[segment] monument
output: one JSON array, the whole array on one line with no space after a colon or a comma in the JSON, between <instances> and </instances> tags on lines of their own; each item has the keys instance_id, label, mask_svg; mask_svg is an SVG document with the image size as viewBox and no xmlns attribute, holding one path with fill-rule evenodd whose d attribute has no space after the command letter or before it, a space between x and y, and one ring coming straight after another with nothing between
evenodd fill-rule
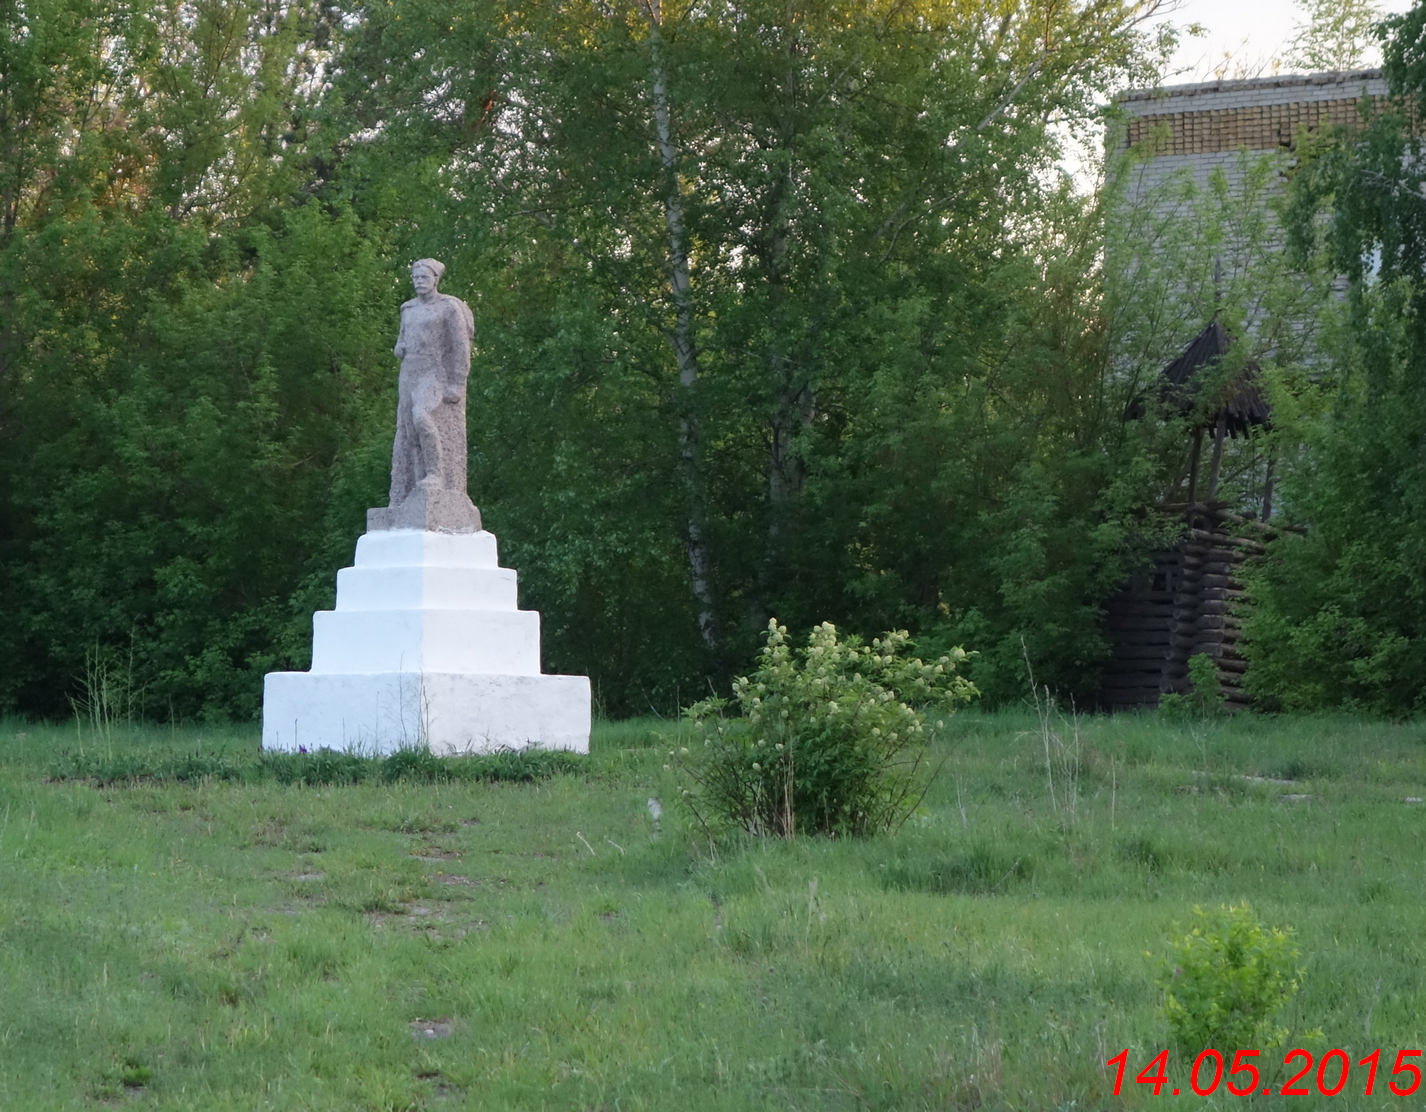
<instances>
[{"instance_id":1,"label":"monument","mask_svg":"<svg viewBox=\"0 0 1426 1112\"><path fill-rule=\"evenodd\" d=\"M588 752L591 694L587 677L541 673L539 613L517 609L515 572L498 565L496 538L484 529L466 488L466 389L474 330L470 307L437 289L446 268L434 259L419 259L411 268L416 297L403 304L395 355L401 361L388 507L368 510L367 531L357 542L354 566L338 571L336 609L314 613L311 671L269 673L264 682L263 749L306 752L329 748L377 755L415 746L446 755L535 747Z\"/></svg>"}]
</instances>

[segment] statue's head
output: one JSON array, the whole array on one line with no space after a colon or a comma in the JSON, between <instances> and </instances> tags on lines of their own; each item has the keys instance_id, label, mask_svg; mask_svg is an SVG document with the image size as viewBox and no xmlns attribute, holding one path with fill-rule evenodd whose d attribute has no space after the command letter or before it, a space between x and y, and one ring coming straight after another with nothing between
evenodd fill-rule
<instances>
[{"instance_id":1,"label":"statue's head","mask_svg":"<svg viewBox=\"0 0 1426 1112\"><path fill-rule=\"evenodd\" d=\"M418 294L423 294L435 291L445 270L444 264L432 258L426 258L415 261L412 265L411 270L412 282Z\"/></svg>"}]
</instances>

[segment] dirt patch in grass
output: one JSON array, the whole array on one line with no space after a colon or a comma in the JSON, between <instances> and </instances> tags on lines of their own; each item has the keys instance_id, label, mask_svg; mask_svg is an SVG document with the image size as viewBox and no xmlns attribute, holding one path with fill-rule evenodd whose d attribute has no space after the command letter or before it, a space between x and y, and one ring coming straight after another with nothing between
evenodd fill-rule
<instances>
[{"instance_id":1,"label":"dirt patch in grass","mask_svg":"<svg viewBox=\"0 0 1426 1112\"><path fill-rule=\"evenodd\" d=\"M465 1093L465 1088L446 1079L440 1071L431 1070L419 1072L415 1075L417 1080L427 1082L432 1085L432 1094L436 1099L441 1101L457 1099L463 1097ZM425 1035L415 1035L419 1039L424 1039Z\"/></svg>"},{"instance_id":2,"label":"dirt patch in grass","mask_svg":"<svg viewBox=\"0 0 1426 1112\"><path fill-rule=\"evenodd\" d=\"M489 923L483 919L456 913L450 905L439 901L409 903L400 911L378 911L367 914L367 920L372 927L381 930L407 931L422 934L432 941L457 941L475 932L489 930Z\"/></svg>"},{"instance_id":3,"label":"dirt patch in grass","mask_svg":"<svg viewBox=\"0 0 1426 1112\"><path fill-rule=\"evenodd\" d=\"M465 855L460 851L431 846L425 846L411 852L411 856L419 860L430 862L437 862L461 859Z\"/></svg>"}]
</instances>

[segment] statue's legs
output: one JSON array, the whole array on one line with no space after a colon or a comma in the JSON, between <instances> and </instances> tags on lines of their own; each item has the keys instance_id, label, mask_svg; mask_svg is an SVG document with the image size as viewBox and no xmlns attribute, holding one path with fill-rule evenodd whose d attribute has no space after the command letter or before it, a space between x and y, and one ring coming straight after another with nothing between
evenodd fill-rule
<instances>
[{"instance_id":1,"label":"statue's legs","mask_svg":"<svg viewBox=\"0 0 1426 1112\"><path fill-rule=\"evenodd\" d=\"M416 457L418 453L417 438L408 405L399 404L395 436L393 442L390 491L387 505L396 507L411 493L419 476L415 473L418 463Z\"/></svg>"},{"instance_id":2,"label":"statue's legs","mask_svg":"<svg viewBox=\"0 0 1426 1112\"><path fill-rule=\"evenodd\" d=\"M414 430L419 447L416 480L422 486L444 486L443 449L441 431L436 420L436 414L443 401L443 390L440 382L427 379L413 392L411 414Z\"/></svg>"}]
</instances>

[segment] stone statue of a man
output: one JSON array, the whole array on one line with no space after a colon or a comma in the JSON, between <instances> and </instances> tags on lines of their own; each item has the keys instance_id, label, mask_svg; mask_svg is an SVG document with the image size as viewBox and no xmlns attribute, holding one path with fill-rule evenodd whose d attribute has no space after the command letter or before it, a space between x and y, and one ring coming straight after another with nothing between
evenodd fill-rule
<instances>
[{"instance_id":1,"label":"stone statue of a man","mask_svg":"<svg viewBox=\"0 0 1426 1112\"><path fill-rule=\"evenodd\" d=\"M438 260L426 258L412 264L411 277L417 296L402 304L399 335L393 352L400 361L396 431L393 446L389 507L368 511L369 529L419 528L447 532L479 531L479 516L467 495L466 392L474 330L473 315L465 301L438 292L438 284L446 268Z\"/></svg>"}]
</instances>

